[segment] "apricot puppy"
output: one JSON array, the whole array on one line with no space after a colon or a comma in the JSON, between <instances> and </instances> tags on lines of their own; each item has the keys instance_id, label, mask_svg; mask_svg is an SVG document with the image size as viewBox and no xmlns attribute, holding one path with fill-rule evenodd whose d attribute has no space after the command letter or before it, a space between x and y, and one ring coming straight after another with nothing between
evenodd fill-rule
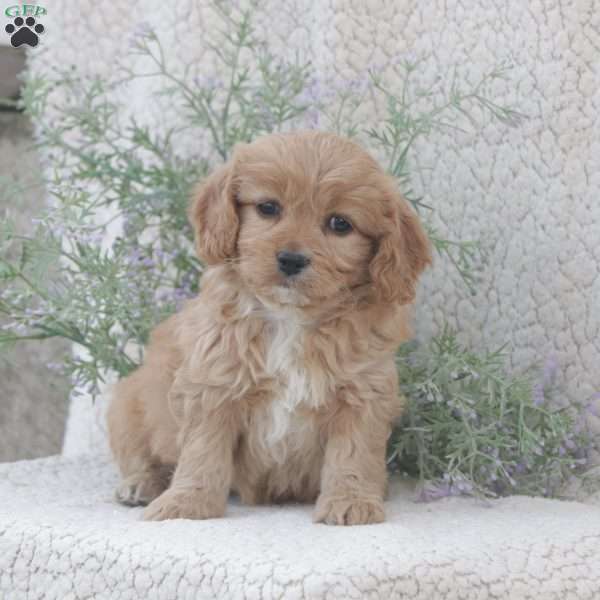
<instances>
[{"instance_id":1,"label":"apricot puppy","mask_svg":"<svg viewBox=\"0 0 600 600\"><path fill-rule=\"evenodd\" d=\"M393 352L409 335L409 311L419 274L430 262L430 244L416 216L375 161L355 143L328 133L302 132L266 136L252 143L237 146L230 161L210 176L196 192L189 213L195 231L198 254L207 266L198 296L153 331L143 365L117 385L108 414L111 447L123 477L116 496L123 504L147 504L145 520L223 517L231 490L247 504L293 501L316 502L314 521L348 525L383 522L386 478L385 451L393 420L402 413Z\"/></svg>"}]
</instances>

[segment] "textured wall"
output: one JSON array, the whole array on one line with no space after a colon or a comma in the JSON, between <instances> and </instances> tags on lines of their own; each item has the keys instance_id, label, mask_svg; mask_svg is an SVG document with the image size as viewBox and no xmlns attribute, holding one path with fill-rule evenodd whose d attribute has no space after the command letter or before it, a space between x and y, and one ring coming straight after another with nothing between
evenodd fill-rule
<instances>
[{"instance_id":1,"label":"textured wall","mask_svg":"<svg viewBox=\"0 0 600 600\"><path fill-rule=\"evenodd\" d=\"M63 377L48 371L45 364L58 361L60 356L69 349L67 345L54 339L42 342L29 342L0 353L0 462L39 457L58 453L61 449L68 407L67 383ZM43 205L44 197L37 176L39 164L33 145L32 133L27 117L15 112L2 112L0 116L0 177L11 183L22 185L25 189L23 193L8 200L4 194L0 195L0 222L9 215L20 232L30 232L32 228L31 221Z\"/></svg>"},{"instance_id":2,"label":"textured wall","mask_svg":"<svg viewBox=\"0 0 600 600\"><path fill-rule=\"evenodd\" d=\"M479 348L511 344L513 366L517 368L554 356L560 364L568 397L583 400L600 390L600 122L600 0L495 3L486 2L359 0L299 0L261 3L260 23L274 49L290 55L297 50L312 62L322 93L334 81L363 79L367 66L375 66L393 86L399 85L398 60L406 57L424 59L419 76L424 85L446 76L457 66L460 78L472 83L501 63L513 63L509 82L499 82L494 89L497 103L514 105L529 118L517 129L484 120L481 132L437 134L418 143L416 185L435 208L434 224L449 238L482 239L487 254L476 296L470 297L454 269L445 261L439 259L424 281L418 313L419 335L427 338L446 320L460 328L464 341ZM30 54L32 70L49 74L51 65L72 63L87 72L112 77L117 60L132 65L139 60L129 53L129 41L141 18L156 29L176 69L180 59L196 61L198 76L214 75L213 57L203 42L215 26L208 2L187 0L171 4L158 0L101 2L55 0L50 7L43 45ZM177 121L177 112L167 107L152 112L146 100L152 81L136 82L126 91L130 110L156 127ZM368 98L359 111L366 124L376 122L379 107ZM193 132L181 146L202 145L202 132Z\"/></svg>"}]
</instances>

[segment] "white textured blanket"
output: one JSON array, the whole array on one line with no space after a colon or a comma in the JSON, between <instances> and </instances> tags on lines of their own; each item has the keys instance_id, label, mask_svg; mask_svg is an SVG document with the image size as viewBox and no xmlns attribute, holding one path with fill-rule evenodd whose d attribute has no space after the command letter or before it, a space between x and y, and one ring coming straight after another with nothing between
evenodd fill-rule
<instances>
[{"instance_id":1,"label":"white textured blanket","mask_svg":"<svg viewBox=\"0 0 600 600\"><path fill-rule=\"evenodd\" d=\"M117 474L106 460L82 457L77 459L57 458L0 465L0 597L4 600L80 600L92 598L99 600L218 598L237 600L365 598L439 600L454 599L579 600L600 598L600 507L516 496L486 504L468 499L446 499L433 504L414 504L407 487L394 483L387 506L388 521L381 525L341 528L311 523L311 506L246 507L231 502L226 519L151 523L139 521L141 510L121 507L111 500Z\"/></svg>"}]
</instances>

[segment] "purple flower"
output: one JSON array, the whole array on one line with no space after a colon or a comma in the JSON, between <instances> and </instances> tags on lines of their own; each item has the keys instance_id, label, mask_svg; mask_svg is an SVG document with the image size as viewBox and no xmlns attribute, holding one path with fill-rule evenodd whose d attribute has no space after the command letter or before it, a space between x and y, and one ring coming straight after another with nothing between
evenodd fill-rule
<instances>
[{"instance_id":1,"label":"purple flower","mask_svg":"<svg viewBox=\"0 0 600 600\"><path fill-rule=\"evenodd\" d=\"M141 251L138 247L134 247L129 253L126 258L127 262L130 264L136 264L140 259L142 255Z\"/></svg>"},{"instance_id":2,"label":"purple flower","mask_svg":"<svg viewBox=\"0 0 600 600\"><path fill-rule=\"evenodd\" d=\"M564 444L568 450L573 451L577 448L576 444L575 443L572 439L568 438L565 438L564 443Z\"/></svg>"},{"instance_id":3,"label":"purple flower","mask_svg":"<svg viewBox=\"0 0 600 600\"><path fill-rule=\"evenodd\" d=\"M598 408L598 404L600 404L600 393L594 393L588 400L584 408L586 415L591 416L600 417L600 412Z\"/></svg>"},{"instance_id":4,"label":"purple flower","mask_svg":"<svg viewBox=\"0 0 600 600\"><path fill-rule=\"evenodd\" d=\"M441 479L425 481L422 485L417 488L415 498L415 502L431 502L446 497L469 495L473 493L473 484L465 478L460 476L452 477L446 472Z\"/></svg>"},{"instance_id":5,"label":"purple flower","mask_svg":"<svg viewBox=\"0 0 600 600\"><path fill-rule=\"evenodd\" d=\"M537 407L542 406L546 400L544 392L544 387L542 383L538 383L534 385L532 392L533 404Z\"/></svg>"},{"instance_id":6,"label":"purple flower","mask_svg":"<svg viewBox=\"0 0 600 600\"><path fill-rule=\"evenodd\" d=\"M558 361L554 355L550 355L546 360L543 367L540 381L533 386L532 393L532 398L534 406L541 406L545 404L547 400L546 393L545 393L547 389L554 385L559 366Z\"/></svg>"},{"instance_id":7,"label":"purple flower","mask_svg":"<svg viewBox=\"0 0 600 600\"><path fill-rule=\"evenodd\" d=\"M366 91L369 87L370 83L370 77L361 77L361 78L350 81L350 88L358 92L362 92Z\"/></svg>"},{"instance_id":8,"label":"purple flower","mask_svg":"<svg viewBox=\"0 0 600 600\"><path fill-rule=\"evenodd\" d=\"M177 310L182 306L184 302L192 296L192 292L189 286L184 284L174 290L174 297Z\"/></svg>"},{"instance_id":9,"label":"purple flower","mask_svg":"<svg viewBox=\"0 0 600 600\"><path fill-rule=\"evenodd\" d=\"M415 501L420 502L429 502L453 495L452 492L452 486L448 482L442 481L426 481L417 491Z\"/></svg>"},{"instance_id":10,"label":"purple flower","mask_svg":"<svg viewBox=\"0 0 600 600\"><path fill-rule=\"evenodd\" d=\"M154 252L157 259L160 260L165 260L167 261L176 259L178 252L176 251L167 251L160 248L157 248Z\"/></svg>"},{"instance_id":11,"label":"purple flower","mask_svg":"<svg viewBox=\"0 0 600 600\"><path fill-rule=\"evenodd\" d=\"M544 366L542 374L542 384L546 387L552 385L555 381L559 366L558 361L554 355L550 355L547 359Z\"/></svg>"},{"instance_id":12,"label":"purple flower","mask_svg":"<svg viewBox=\"0 0 600 600\"><path fill-rule=\"evenodd\" d=\"M146 39L150 39L154 37L154 32L150 24L146 21L139 21L134 28L130 38L129 39L129 48L135 49Z\"/></svg>"},{"instance_id":13,"label":"purple flower","mask_svg":"<svg viewBox=\"0 0 600 600\"><path fill-rule=\"evenodd\" d=\"M153 34L153 30L150 24L146 21L138 21L135 26L134 31L133 30L134 35L143 36L148 36Z\"/></svg>"},{"instance_id":14,"label":"purple flower","mask_svg":"<svg viewBox=\"0 0 600 600\"><path fill-rule=\"evenodd\" d=\"M156 295L156 300L159 302L163 302L167 300L171 297L171 293L169 291L165 290L160 290Z\"/></svg>"},{"instance_id":15,"label":"purple flower","mask_svg":"<svg viewBox=\"0 0 600 600\"><path fill-rule=\"evenodd\" d=\"M305 112L306 118L306 124L307 128L312 129L318 129L320 125L320 117L321 119L320 112L316 109L310 109Z\"/></svg>"}]
</instances>

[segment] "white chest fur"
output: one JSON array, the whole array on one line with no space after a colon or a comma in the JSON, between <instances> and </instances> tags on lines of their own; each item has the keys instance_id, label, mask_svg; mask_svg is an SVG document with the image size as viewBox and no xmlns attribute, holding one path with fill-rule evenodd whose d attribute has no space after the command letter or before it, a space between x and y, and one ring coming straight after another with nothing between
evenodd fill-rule
<instances>
[{"instance_id":1,"label":"white chest fur","mask_svg":"<svg viewBox=\"0 0 600 600\"><path fill-rule=\"evenodd\" d=\"M267 374L275 379L275 394L267 409L264 437L265 447L283 446L289 448L302 443L310 433L312 423L300 409L316 407L321 403L324 395L324 378L320 371L308 368L305 360L306 344L306 326L292 312L274 316L269 321L267 347L265 363Z\"/></svg>"}]
</instances>

